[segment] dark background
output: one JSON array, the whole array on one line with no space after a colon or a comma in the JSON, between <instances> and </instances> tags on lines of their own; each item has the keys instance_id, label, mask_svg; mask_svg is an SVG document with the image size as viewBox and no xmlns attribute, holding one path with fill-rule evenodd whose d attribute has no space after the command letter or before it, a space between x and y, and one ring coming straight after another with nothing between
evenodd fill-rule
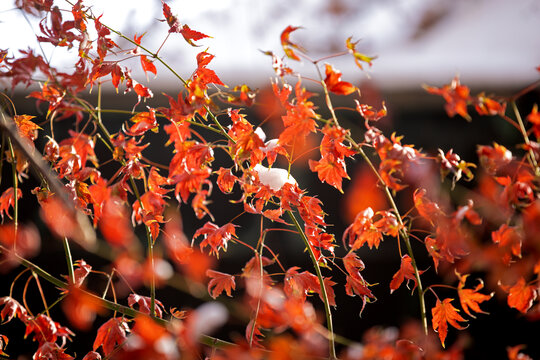
<instances>
[{"instance_id":1,"label":"dark background","mask_svg":"<svg viewBox=\"0 0 540 360\"><path fill-rule=\"evenodd\" d=\"M428 153L435 154L438 148L445 150L452 148L466 161L477 162L475 151L478 144L489 145L494 141L509 146L520 142L518 132L498 117L473 117L471 124L458 117L450 119L443 110L443 99L425 93L421 90L397 92L380 92L371 86L363 92L365 102L379 108L381 98L386 101L389 116L379 124L388 137L392 131L404 136L403 144L412 144ZM388 288L390 280L399 267L399 256L394 239L385 239L378 250L360 249L359 255L366 265L363 275L367 281L378 284L371 289L378 299L375 303L368 304L360 318L361 299L345 296L343 279L336 270L332 274L338 307L333 311L335 332L350 339L360 341L365 330L374 326L399 326L412 319L418 319L418 298L403 286L390 296ZM480 315L468 322L468 344L465 358L505 358L507 346L526 344L524 352L534 357L540 356L539 323L529 321L515 310L507 308L504 297L496 296L481 307L491 315ZM21 223L34 222L39 227L42 238L42 251L33 261L57 277L67 273L61 241L50 236L39 218L39 206L29 191L39 184L32 175L21 185L24 196L20 205ZM328 223L334 225L327 230L334 233L338 244L347 225L344 207L345 198L355 180L344 182L344 195L326 184L321 183L306 167L305 172L292 173L302 188L308 189L310 195L317 195L324 204ZM285 232L270 232L265 242L275 251L286 268L294 265L313 273L312 266L299 238ZM20 353L30 357L37 345L23 339L24 327L17 321L0 326L0 334L7 334L11 341L5 351L16 359ZM209 207L219 224L227 222L241 210L241 205L228 204L228 199L240 197L238 190L230 197L223 196L215 186ZM158 289L157 296L164 304L166 309L171 307L186 308L195 307L203 301L169 286ZM227 252L221 255L218 270L237 274L252 255L241 246L231 244ZM107 319L99 316L93 329L87 333L78 333L68 347L70 355L76 352L79 359L91 349L96 329ZM167 165L173 147L163 148L165 133L150 136L152 144L143 154L153 160ZM240 226L236 232L241 240L253 243L258 239L259 221L249 215L244 215L234 222ZM440 282L432 268L432 263L421 243L413 243L420 269L429 269L422 277L425 284ZM342 125L351 128L355 137L361 139L363 132L363 121L352 111L337 111ZM234 336L243 336L247 319L233 315L227 326L217 336L227 340ZM34 99L25 99L23 94L14 94L13 98L19 114L34 114L43 119L44 104L37 112ZM72 251L74 260L83 258L96 269L108 271L108 260L86 252L74 244ZM135 102L132 95L121 96L112 94L104 96L103 107L130 110ZM196 220L190 207L181 205L185 233L189 237L209 219ZM23 268L19 267L1 275L0 296L7 296L13 279ZM521 99L519 105L525 115L539 98L539 91L528 94ZM42 307L35 285L31 285L27 297L29 306L37 313ZM128 117L105 115L103 120L113 133ZM62 139L71 125L71 120L55 123L56 138ZM401 210L411 207L411 191L404 191L398 198ZM54 320L70 327L59 307L52 310ZM356 159L347 162L348 173L352 176L363 161ZM462 332L451 328L446 341L448 349ZM21 302L24 278L17 281L14 290L14 297ZM48 299L55 299L59 291L42 281ZM158 95L147 105L154 106L168 106L163 96ZM103 145L98 143L96 152L99 159L107 159L109 155ZM335 106L354 106L351 98L336 98ZM117 168L113 165L100 169L104 178L109 178ZM217 152L213 167L230 166ZM520 89L489 89L500 95L510 95ZM101 289L106 282L95 277L89 288ZM323 116L327 116L321 95L315 98ZM10 167L4 164L2 178L10 179ZM313 297L313 302L322 315L323 311L320 300ZM256 113L246 111L253 124L257 124ZM433 305L434 298L426 295L428 312ZM2 192L8 185L9 181L2 182ZM42 124L45 134L48 130L48 124ZM45 143L38 143L37 148L42 149ZM144 246L144 234L140 234L141 242ZM218 300L229 301L222 295ZM148 290L140 290L140 294L146 294Z\"/></svg>"}]
</instances>

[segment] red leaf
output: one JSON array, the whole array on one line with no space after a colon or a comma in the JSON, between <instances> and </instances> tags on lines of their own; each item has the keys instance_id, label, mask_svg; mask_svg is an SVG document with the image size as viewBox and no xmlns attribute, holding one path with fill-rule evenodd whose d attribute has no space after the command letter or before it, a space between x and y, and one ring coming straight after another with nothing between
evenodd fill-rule
<instances>
[{"instance_id":1,"label":"red leaf","mask_svg":"<svg viewBox=\"0 0 540 360\"><path fill-rule=\"evenodd\" d=\"M158 125L155 114L155 110L150 107L148 112L142 112L137 114L129 120L134 123L130 128L124 131L127 135L132 136L138 136L143 135L146 131L151 130L154 132L158 132Z\"/></svg>"},{"instance_id":2,"label":"red leaf","mask_svg":"<svg viewBox=\"0 0 540 360\"><path fill-rule=\"evenodd\" d=\"M231 297L231 291L235 289L236 286L235 281L235 276L209 269L206 271L206 275L211 278L208 284L208 291L212 298L216 298L224 291L226 292L227 296Z\"/></svg>"},{"instance_id":3,"label":"red leaf","mask_svg":"<svg viewBox=\"0 0 540 360\"><path fill-rule=\"evenodd\" d=\"M0 197L0 215L2 219L2 223L4 218L4 213L11 219L12 219L10 215L9 214L9 208L14 206L15 199L14 196L14 187L10 187L4 191ZM22 196L22 192L20 188L18 188L17 191L17 199L20 199Z\"/></svg>"},{"instance_id":4,"label":"red leaf","mask_svg":"<svg viewBox=\"0 0 540 360\"><path fill-rule=\"evenodd\" d=\"M512 259L512 255L521 258L521 248L522 244L523 236L519 230L515 227L510 227L506 224L502 224L498 230L492 232L492 239L494 243L498 244L499 248L504 252L502 256L503 263L506 265L510 265Z\"/></svg>"},{"instance_id":5,"label":"red leaf","mask_svg":"<svg viewBox=\"0 0 540 360\"><path fill-rule=\"evenodd\" d=\"M528 285L522 276L512 287L508 286L501 285L502 288L509 293L507 300L508 305L512 308L514 308L523 313L525 313L532 307L534 300L538 297L537 290L537 286L532 285Z\"/></svg>"},{"instance_id":6,"label":"red leaf","mask_svg":"<svg viewBox=\"0 0 540 360\"><path fill-rule=\"evenodd\" d=\"M195 46L199 46L193 42L201 39L211 37L200 32L193 30L192 30L186 23L179 32L181 33L184 38L190 45Z\"/></svg>"},{"instance_id":7,"label":"red leaf","mask_svg":"<svg viewBox=\"0 0 540 360\"><path fill-rule=\"evenodd\" d=\"M126 322L123 318L111 318L106 322L98 329L96 338L93 344L93 351L97 350L101 346L103 350L105 356L107 356L118 346L124 343L127 338L126 333L129 332L129 328Z\"/></svg>"},{"instance_id":8,"label":"red leaf","mask_svg":"<svg viewBox=\"0 0 540 360\"><path fill-rule=\"evenodd\" d=\"M155 75L157 75L157 70L155 66L152 61L148 60L146 56L145 55L141 55L140 58L142 68L145 73L149 71L153 73Z\"/></svg>"},{"instance_id":9,"label":"red leaf","mask_svg":"<svg viewBox=\"0 0 540 360\"><path fill-rule=\"evenodd\" d=\"M26 309L18 302L14 299L8 296L7 296L0 299L0 306L2 305L4 306L0 314L3 324L11 321L15 316L24 321L26 319L27 313Z\"/></svg>"},{"instance_id":10,"label":"red leaf","mask_svg":"<svg viewBox=\"0 0 540 360\"><path fill-rule=\"evenodd\" d=\"M470 91L468 87L460 84L459 78L457 76L452 80L451 84L447 84L440 88L425 86L424 87L429 93L442 96L446 100L445 109L449 117L454 117L457 113L468 121L472 121L467 110L467 105L471 102Z\"/></svg>"},{"instance_id":11,"label":"red leaf","mask_svg":"<svg viewBox=\"0 0 540 360\"><path fill-rule=\"evenodd\" d=\"M432 201L427 198L425 189L417 189L414 193L413 197L415 206L419 214L425 219L432 224L437 221L438 218L444 214L437 203Z\"/></svg>"},{"instance_id":12,"label":"red leaf","mask_svg":"<svg viewBox=\"0 0 540 360\"><path fill-rule=\"evenodd\" d=\"M474 318L476 317L471 313L471 310L478 313L487 313L480 309L479 304L490 299L493 295L493 293L488 295L477 292L485 286L480 278L479 283L474 289L466 289L464 288L466 280L469 275L467 274L462 276L462 275L456 272L459 279L458 292L459 299L462 307L465 312L470 316Z\"/></svg>"},{"instance_id":13,"label":"red leaf","mask_svg":"<svg viewBox=\"0 0 540 360\"><path fill-rule=\"evenodd\" d=\"M237 177L232 174L230 169L222 168L220 168L216 173L218 174L217 183L219 187L222 192L227 194L231 192L236 181L238 180Z\"/></svg>"},{"instance_id":14,"label":"red leaf","mask_svg":"<svg viewBox=\"0 0 540 360\"><path fill-rule=\"evenodd\" d=\"M341 95L348 95L356 91L356 87L349 82L341 81L341 73L333 68L330 64L326 64L325 69L326 79L325 77L324 82L329 90L334 93Z\"/></svg>"},{"instance_id":15,"label":"red leaf","mask_svg":"<svg viewBox=\"0 0 540 360\"><path fill-rule=\"evenodd\" d=\"M177 16L173 15L170 7L162 0L163 8L163 13L168 24L170 28L169 33L175 32L179 32L181 31L180 26L181 28L181 24L178 19Z\"/></svg>"},{"instance_id":16,"label":"red leaf","mask_svg":"<svg viewBox=\"0 0 540 360\"><path fill-rule=\"evenodd\" d=\"M292 43L289 39L291 32L301 28L302 27L298 27L290 26L290 25L281 33L280 40L281 38L281 43L286 55L290 58L294 60L300 61L300 59L293 49L297 49L301 52L305 52L305 50L298 45L294 43Z\"/></svg>"},{"instance_id":17,"label":"red leaf","mask_svg":"<svg viewBox=\"0 0 540 360\"><path fill-rule=\"evenodd\" d=\"M145 314L150 315L151 311L151 297L141 296L135 293L131 293L128 298L128 304L132 309L134 304L138 304L140 311ZM164 309L163 304L158 300L154 298L155 304L154 308L155 312L155 317L162 318L163 313Z\"/></svg>"},{"instance_id":18,"label":"red leaf","mask_svg":"<svg viewBox=\"0 0 540 360\"><path fill-rule=\"evenodd\" d=\"M343 193L342 186L342 182L343 178L350 179L346 171L345 161L341 159L337 158L333 154L328 154L319 161L309 160L309 166L311 171L318 173L319 180L333 186L341 192Z\"/></svg>"},{"instance_id":19,"label":"red leaf","mask_svg":"<svg viewBox=\"0 0 540 360\"><path fill-rule=\"evenodd\" d=\"M446 338L448 329L448 324L452 325L456 329L462 330L466 327L462 327L458 322L462 322L467 321L457 313L459 310L452 306L450 302L454 299L447 298L441 302L438 298L436 305L432 310L432 321L433 329L438 332L441 343L444 348L445 344L444 342Z\"/></svg>"},{"instance_id":20,"label":"red leaf","mask_svg":"<svg viewBox=\"0 0 540 360\"><path fill-rule=\"evenodd\" d=\"M415 285L412 290L416 288L417 284L416 282L415 271L412 265L412 260L408 255L404 255L401 259L401 263L400 268L394 275L390 284L390 291L391 293L400 287L400 286L406 278L408 283L410 280L414 281ZM420 271L419 270L420 274L424 271Z\"/></svg>"},{"instance_id":21,"label":"red leaf","mask_svg":"<svg viewBox=\"0 0 540 360\"><path fill-rule=\"evenodd\" d=\"M211 222L207 222L204 226L196 231L192 239L194 239L203 234L204 238L200 245L201 251L207 246L211 246L210 253L214 253L217 257L220 249L226 250L228 241L229 241L236 236L235 231L235 225L229 223L221 227L219 227Z\"/></svg>"}]
</instances>

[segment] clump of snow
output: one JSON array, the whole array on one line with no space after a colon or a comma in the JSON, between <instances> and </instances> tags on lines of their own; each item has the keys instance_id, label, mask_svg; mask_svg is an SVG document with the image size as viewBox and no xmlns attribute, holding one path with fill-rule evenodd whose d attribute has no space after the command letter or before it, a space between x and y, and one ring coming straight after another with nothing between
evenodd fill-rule
<instances>
[{"instance_id":1,"label":"clump of snow","mask_svg":"<svg viewBox=\"0 0 540 360\"><path fill-rule=\"evenodd\" d=\"M262 165L256 164L253 169L257 172L260 182L265 185L270 187L273 191L279 191L287 182L293 185L297 184L296 180L289 174L287 170L279 168L268 168Z\"/></svg>"},{"instance_id":2,"label":"clump of snow","mask_svg":"<svg viewBox=\"0 0 540 360\"><path fill-rule=\"evenodd\" d=\"M258 135L260 139L264 142L266 138L266 135L262 128L258 127L254 130L254 133Z\"/></svg>"}]
</instances>

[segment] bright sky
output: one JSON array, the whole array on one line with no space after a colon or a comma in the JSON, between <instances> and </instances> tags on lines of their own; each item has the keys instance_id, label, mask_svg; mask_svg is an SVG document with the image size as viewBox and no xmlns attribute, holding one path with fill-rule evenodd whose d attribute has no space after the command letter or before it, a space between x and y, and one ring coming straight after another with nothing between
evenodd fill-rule
<instances>
[{"instance_id":1,"label":"bright sky","mask_svg":"<svg viewBox=\"0 0 540 360\"><path fill-rule=\"evenodd\" d=\"M214 38L199 40L200 48L192 48L177 34L172 34L161 54L182 74L189 76L195 65L195 54L207 48L216 56L210 67L227 83L249 83L255 87L267 82L273 74L269 57L263 55L259 50L272 50L277 54L282 54L278 36L287 25L304 26L290 36L294 41L303 44L314 58L344 49L345 38L362 39L358 49L370 55L379 55L370 72L371 78L384 87L417 87L422 83L440 84L448 81L458 72L467 83L494 85L506 84L519 85L535 80L539 75L534 68L540 64L540 3L536 0L456 0L451 2L443 0L390 0L386 1L326 0L273 0L269 1L239 0L176 0L167 2L183 23ZM85 5L93 5L94 14L103 14L102 22L119 29L130 36L147 32L142 43L155 51L168 31L167 25L156 20L163 18L160 0L86 0ZM8 0L2 0L0 7L0 49L38 47L31 27ZM355 68L351 57L330 60L351 81L360 81L367 76ZM425 20L427 14L440 19L422 36L415 36L419 23ZM62 50L55 50L50 46L43 46L48 58L61 62L64 57ZM311 64L290 62L297 70L310 74L314 71ZM156 81L172 84L170 78L158 74ZM33 30L38 30L39 19L31 19ZM68 8L63 0L55 0L60 7ZM330 16L329 8L340 16ZM340 13L340 6L347 10Z\"/></svg>"}]
</instances>

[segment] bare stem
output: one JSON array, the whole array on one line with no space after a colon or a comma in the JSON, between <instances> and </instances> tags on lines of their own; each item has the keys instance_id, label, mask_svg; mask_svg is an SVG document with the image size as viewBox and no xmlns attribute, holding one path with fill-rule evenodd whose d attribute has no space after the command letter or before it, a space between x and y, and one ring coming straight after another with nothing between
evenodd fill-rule
<instances>
[{"instance_id":1,"label":"bare stem","mask_svg":"<svg viewBox=\"0 0 540 360\"><path fill-rule=\"evenodd\" d=\"M71 284L75 284L75 278L74 273L73 262L71 253L68 239L65 236L63 240L63 244L66 260L67 262L69 279Z\"/></svg>"},{"instance_id":2,"label":"bare stem","mask_svg":"<svg viewBox=\"0 0 540 360\"><path fill-rule=\"evenodd\" d=\"M515 102L516 101L512 101L511 104L516 117L517 121L519 125L519 129L524 139L525 143L525 144L529 145L530 141L522 119L519 111ZM533 151L532 149L529 149L528 154L528 158L529 162L533 168L536 175L536 176L540 176L540 170Z\"/></svg>"}]
</instances>

